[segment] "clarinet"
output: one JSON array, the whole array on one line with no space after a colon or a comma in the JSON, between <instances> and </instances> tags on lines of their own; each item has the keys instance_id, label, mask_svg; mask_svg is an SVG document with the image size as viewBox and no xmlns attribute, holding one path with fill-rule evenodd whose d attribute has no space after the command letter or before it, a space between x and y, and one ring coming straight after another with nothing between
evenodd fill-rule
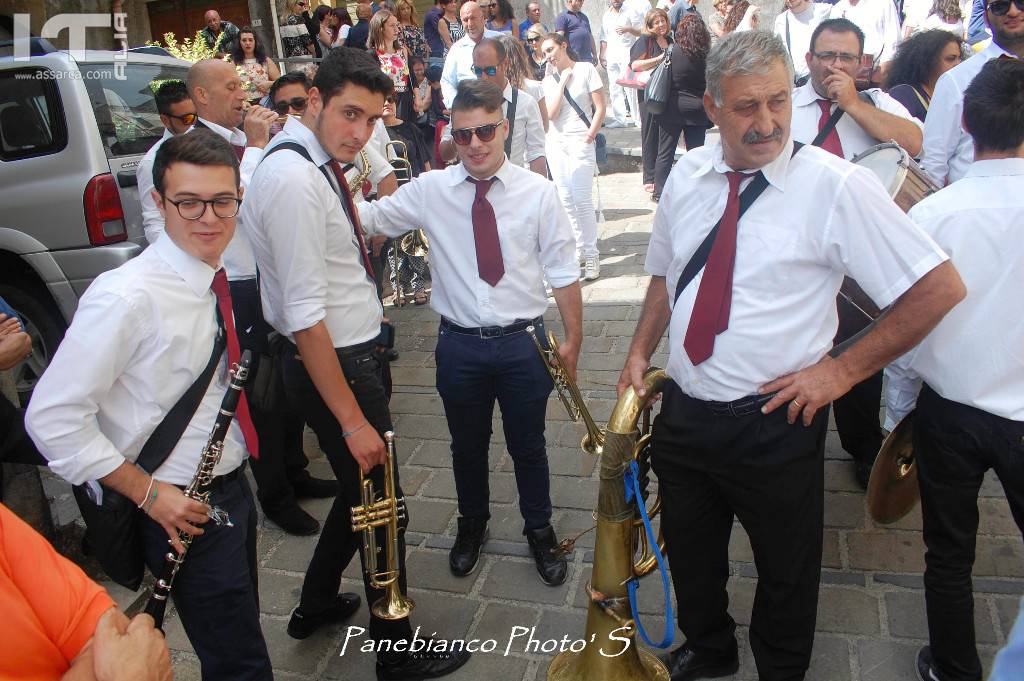
<instances>
[{"instance_id":1,"label":"clarinet","mask_svg":"<svg viewBox=\"0 0 1024 681\"><path fill-rule=\"evenodd\" d=\"M186 497L209 505L209 487L214 477L213 472L221 458L224 442L250 370L251 352L245 349L239 361L231 371L231 380L223 399L213 429L200 457L196 473L184 491ZM172 546L165 556L165 563L155 582L144 612L152 616L157 628L162 628L167 600L171 592L174 579L182 565L193 538L190 534L178 530L178 538L184 548L180 556ZM215 524L233 527L228 513L213 505L208 515Z\"/></svg>"}]
</instances>

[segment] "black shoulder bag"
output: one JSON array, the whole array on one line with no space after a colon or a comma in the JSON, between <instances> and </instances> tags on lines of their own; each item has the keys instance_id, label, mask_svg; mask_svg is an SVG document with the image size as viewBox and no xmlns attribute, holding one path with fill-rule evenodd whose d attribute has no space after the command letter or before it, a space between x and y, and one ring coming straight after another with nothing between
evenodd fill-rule
<instances>
[{"instance_id":1,"label":"black shoulder bag","mask_svg":"<svg viewBox=\"0 0 1024 681\"><path fill-rule=\"evenodd\" d=\"M86 555L94 555L107 575L117 583L133 591L137 590L141 584L144 572L143 546L138 523L143 519L135 501L102 484L102 499L100 505L95 502L91 488L86 485L73 486L73 492L86 525L83 548ZM161 466L176 446L196 411L209 386L226 344L223 320L218 309L218 332L210 358L203 371L169 411L147 440L135 463L150 475Z\"/></svg>"},{"instance_id":2,"label":"black shoulder bag","mask_svg":"<svg viewBox=\"0 0 1024 681\"><path fill-rule=\"evenodd\" d=\"M509 130L508 135L505 141L505 154L511 161L512 142L515 124L515 118L517 103L518 88L512 87L512 93L508 108L505 116L509 123Z\"/></svg>"}]
</instances>

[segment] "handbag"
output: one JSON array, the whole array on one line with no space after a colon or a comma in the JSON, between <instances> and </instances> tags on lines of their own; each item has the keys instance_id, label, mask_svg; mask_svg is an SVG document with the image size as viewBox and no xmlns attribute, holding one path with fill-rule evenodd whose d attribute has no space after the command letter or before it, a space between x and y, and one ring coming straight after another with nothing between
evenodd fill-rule
<instances>
[{"instance_id":1,"label":"handbag","mask_svg":"<svg viewBox=\"0 0 1024 681\"><path fill-rule=\"evenodd\" d=\"M651 72L649 71L635 72L630 65L626 71L625 75L615 81L616 84L623 87L639 90L643 90L646 88Z\"/></svg>"},{"instance_id":2,"label":"handbag","mask_svg":"<svg viewBox=\"0 0 1024 681\"><path fill-rule=\"evenodd\" d=\"M95 481L73 487L73 493L86 525L83 548L86 555L94 555L107 575L115 582L133 591L137 590L141 584L144 572L143 546L138 523L142 520L136 503L118 492ZM166 415L147 440L135 463L150 475L161 466L176 446L207 390L217 365L226 345L224 326L218 309L219 330L210 359L202 372Z\"/></svg>"},{"instance_id":3,"label":"handbag","mask_svg":"<svg viewBox=\"0 0 1024 681\"><path fill-rule=\"evenodd\" d=\"M671 49L665 51L664 60L653 70L645 90L645 104L648 112L655 115L663 113L666 109L671 89Z\"/></svg>"}]
</instances>

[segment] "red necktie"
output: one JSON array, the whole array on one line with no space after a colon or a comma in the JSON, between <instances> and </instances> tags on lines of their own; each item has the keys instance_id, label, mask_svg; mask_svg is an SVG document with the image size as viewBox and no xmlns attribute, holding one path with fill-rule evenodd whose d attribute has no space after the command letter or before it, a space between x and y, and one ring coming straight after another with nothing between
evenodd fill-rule
<instances>
[{"instance_id":1,"label":"red necktie","mask_svg":"<svg viewBox=\"0 0 1024 681\"><path fill-rule=\"evenodd\" d=\"M486 195L495 179L479 180L467 176L467 180L475 185L476 192L471 211L479 277L493 287L501 280L505 272L494 210Z\"/></svg>"},{"instance_id":2,"label":"red necktie","mask_svg":"<svg viewBox=\"0 0 1024 681\"><path fill-rule=\"evenodd\" d=\"M216 297L219 310L224 321L227 340L228 357L229 365L233 365L240 361L241 351L234 324L231 297L228 281L224 269L219 269L215 274L211 287ZM244 437L247 448L254 458L259 459L259 445L256 431L252 422L244 391L240 397L236 412L236 416Z\"/></svg>"},{"instance_id":3,"label":"red necktie","mask_svg":"<svg viewBox=\"0 0 1024 681\"><path fill-rule=\"evenodd\" d=\"M725 331L728 327L730 311L737 238L737 225L739 213L739 187L746 174L738 172L727 172L726 177L729 183L729 192L724 213L703 274L684 340L683 346L693 365L698 365L712 356L716 335Z\"/></svg>"},{"instance_id":4,"label":"red necktie","mask_svg":"<svg viewBox=\"0 0 1024 681\"><path fill-rule=\"evenodd\" d=\"M841 158L845 158L843 150L836 125L832 129L821 145L821 148ZM830 100L820 99L817 101L821 111L821 115L818 125L819 134L825 127L831 116L831 107L832 103Z\"/></svg>"},{"instance_id":5,"label":"red necktie","mask_svg":"<svg viewBox=\"0 0 1024 681\"><path fill-rule=\"evenodd\" d=\"M239 163L241 163L245 152L246 147L241 145L237 145L231 144Z\"/></svg>"},{"instance_id":6,"label":"red necktie","mask_svg":"<svg viewBox=\"0 0 1024 681\"><path fill-rule=\"evenodd\" d=\"M340 198L344 210L352 225L362 257L362 262L367 274L371 281L375 281L372 264L369 259L357 210L352 199L352 196L340 165L336 160L327 162L336 179L341 190Z\"/></svg>"}]
</instances>

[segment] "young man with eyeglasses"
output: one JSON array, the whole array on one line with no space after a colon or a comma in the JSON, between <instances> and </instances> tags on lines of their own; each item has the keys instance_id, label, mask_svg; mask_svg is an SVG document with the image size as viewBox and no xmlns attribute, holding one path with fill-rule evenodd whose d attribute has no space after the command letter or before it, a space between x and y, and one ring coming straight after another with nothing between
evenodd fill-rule
<instances>
[{"instance_id":1,"label":"young man with eyeglasses","mask_svg":"<svg viewBox=\"0 0 1024 681\"><path fill-rule=\"evenodd\" d=\"M559 353L570 376L574 379L582 336L582 306L574 236L553 182L509 162L503 151L509 125L502 112L503 96L497 85L481 79L460 82L452 109L452 135L461 163L419 176L392 195L360 207L366 229L393 237L407 231L410 224L421 224L431 244L433 291L429 305L442 316L436 352L437 388L443 402L452 442L453 469L459 505L458 534L449 555L450 570L457 576L466 576L477 568L489 521L488 454L495 401L500 405L507 448L514 464L524 529L541 580L552 587L566 581L567 562L552 552L558 544L551 523L550 481L544 435L547 400L554 385L526 329L533 325L538 338L546 338L544 314L548 306L544 278L551 284L565 331Z\"/></svg>"},{"instance_id":2,"label":"young man with eyeglasses","mask_svg":"<svg viewBox=\"0 0 1024 681\"><path fill-rule=\"evenodd\" d=\"M921 125L902 104L883 91L874 88L858 93L854 82L864 45L863 32L847 19L828 19L819 24L812 34L805 60L810 73L808 81L793 91L792 135L794 140L808 145L813 142L840 108L843 112L820 146L830 152L848 160L877 144L894 140L914 157L920 151L922 135ZM834 415L842 446L854 460L856 477L861 487L866 489L873 463L883 439L879 415L883 374L877 372L834 402ZM840 298L838 305L840 324L836 343L843 342L867 326L869 319Z\"/></svg>"},{"instance_id":3,"label":"young man with eyeglasses","mask_svg":"<svg viewBox=\"0 0 1024 681\"><path fill-rule=\"evenodd\" d=\"M62 342L36 388L26 416L26 426L53 471L76 486L95 480L139 506L138 523L146 564L155 574L164 568L168 551L183 551L178 532L192 534L193 540L175 579L172 598L187 635L200 660L203 679L269 681L274 678L259 619L256 550L257 511L244 472L245 460L255 452L255 433L243 398L224 440L223 451L212 475L210 504L227 512L233 525L208 523L211 507L184 496L182 490L193 479L231 377L228 370L240 353L222 257L235 232L237 211L243 195L237 159L229 144L217 134L202 130L171 138L158 150L153 171L153 199L164 218L164 235L132 261L99 276L86 291ZM163 463L150 474L134 463L159 424L183 429ZM198 403L183 424L171 409L195 385L200 390Z\"/></svg>"},{"instance_id":4,"label":"young man with eyeglasses","mask_svg":"<svg viewBox=\"0 0 1024 681\"><path fill-rule=\"evenodd\" d=\"M940 186L953 183L963 177L973 158L974 151L972 137L962 128L963 93L988 60L999 58L1024 58L1024 0L990 0L985 6L985 21L992 33L992 40L984 49L941 76L937 81L925 123L922 166Z\"/></svg>"}]
</instances>

